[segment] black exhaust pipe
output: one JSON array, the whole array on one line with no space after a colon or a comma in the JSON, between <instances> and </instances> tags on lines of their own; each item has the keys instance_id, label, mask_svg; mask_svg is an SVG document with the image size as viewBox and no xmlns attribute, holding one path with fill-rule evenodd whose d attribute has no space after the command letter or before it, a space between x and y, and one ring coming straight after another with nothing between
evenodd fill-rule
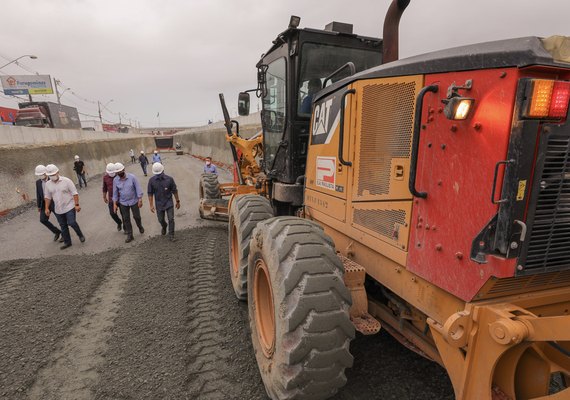
<instances>
[{"instance_id":1,"label":"black exhaust pipe","mask_svg":"<svg viewBox=\"0 0 570 400\"><path fill-rule=\"evenodd\" d=\"M399 56L399 22L404 11L409 4L411 0L393 0L387 12L384 23L383 30L383 57L382 64L398 60Z\"/></svg>"}]
</instances>

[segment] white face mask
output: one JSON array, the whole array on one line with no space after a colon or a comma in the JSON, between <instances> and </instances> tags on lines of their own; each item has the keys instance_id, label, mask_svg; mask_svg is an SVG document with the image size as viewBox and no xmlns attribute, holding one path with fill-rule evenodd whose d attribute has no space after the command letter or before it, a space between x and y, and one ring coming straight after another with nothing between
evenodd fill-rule
<instances>
[{"instance_id":1,"label":"white face mask","mask_svg":"<svg viewBox=\"0 0 570 400\"><path fill-rule=\"evenodd\" d=\"M115 177L116 174L114 173L108 173L108 176L113 177Z\"/></svg>"},{"instance_id":2,"label":"white face mask","mask_svg":"<svg viewBox=\"0 0 570 400\"><path fill-rule=\"evenodd\" d=\"M209 166L211 165L211 162L210 161L206 161L206 165Z\"/></svg>"},{"instance_id":3,"label":"white face mask","mask_svg":"<svg viewBox=\"0 0 570 400\"><path fill-rule=\"evenodd\" d=\"M48 178L52 181L54 181L54 182L59 180L59 176L57 174L55 175L48 176L50 177Z\"/></svg>"}]
</instances>

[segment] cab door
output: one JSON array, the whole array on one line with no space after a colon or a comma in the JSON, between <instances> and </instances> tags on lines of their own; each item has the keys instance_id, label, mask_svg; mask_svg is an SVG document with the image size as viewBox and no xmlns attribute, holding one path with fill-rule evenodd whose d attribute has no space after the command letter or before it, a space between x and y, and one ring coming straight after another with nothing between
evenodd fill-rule
<instances>
[{"instance_id":1,"label":"cab door","mask_svg":"<svg viewBox=\"0 0 570 400\"><path fill-rule=\"evenodd\" d=\"M349 134L353 125L353 111L354 104L353 87L349 87L341 89L317 101L314 106L311 122L311 131L306 173L306 183L305 204L312 209L325 214L341 222L346 222L346 213L349 176L351 172L351 143Z\"/></svg>"}]
</instances>

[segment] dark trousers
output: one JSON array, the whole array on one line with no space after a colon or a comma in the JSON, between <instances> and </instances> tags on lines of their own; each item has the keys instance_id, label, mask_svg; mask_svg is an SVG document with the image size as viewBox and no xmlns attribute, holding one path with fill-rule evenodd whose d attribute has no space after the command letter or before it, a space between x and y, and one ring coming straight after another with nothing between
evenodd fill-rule
<instances>
[{"instance_id":1,"label":"dark trousers","mask_svg":"<svg viewBox=\"0 0 570 400\"><path fill-rule=\"evenodd\" d=\"M147 164L143 163L140 164L142 169L145 176L147 175Z\"/></svg>"},{"instance_id":2,"label":"dark trousers","mask_svg":"<svg viewBox=\"0 0 570 400\"><path fill-rule=\"evenodd\" d=\"M74 208L69 211L63 214L59 214L55 213L56 217L61 228L61 233L65 244L71 244L71 238L69 230L69 225L73 228L76 233L78 237L82 237L83 235L77 222L76 221L76 212Z\"/></svg>"},{"instance_id":3,"label":"dark trousers","mask_svg":"<svg viewBox=\"0 0 570 400\"><path fill-rule=\"evenodd\" d=\"M143 228L141 219L140 210L137 204L130 206L120 204L120 209L123 219L123 229L128 235L132 235L133 231L130 216L131 210L136 224L139 229Z\"/></svg>"},{"instance_id":4,"label":"dark trousers","mask_svg":"<svg viewBox=\"0 0 570 400\"><path fill-rule=\"evenodd\" d=\"M80 188L84 187L83 186L83 183L87 188L87 181L86 183L85 173L81 173L77 172L77 177Z\"/></svg>"},{"instance_id":5,"label":"dark trousers","mask_svg":"<svg viewBox=\"0 0 570 400\"><path fill-rule=\"evenodd\" d=\"M165 228L168 226L168 232L170 236L174 235L174 230L175 226L174 219L174 207L171 207L165 210L156 210L157 214L158 220L162 227ZM165 213L168 219L168 224L165 220Z\"/></svg>"},{"instance_id":6,"label":"dark trousers","mask_svg":"<svg viewBox=\"0 0 570 400\"><path fill-rule=\"evenodd\" d=\"M49 229L52 233L56 234L60 234L61 232L60 230L49 221L49 217L45 214L45 209L42 207L40 210L40 222Z\"/></svg>"},{"instance_id":7,"label":"dark trousers","mask_svg":"<svg viewBox=\"0 0 570 400\"><path fill-rule=\"evenodd\" d=\"M121 225L122 224L122 220L113 210L113 202L111 201L108 202L109 213L112 218L117 225Z\"/></svg>"}]
</instances>

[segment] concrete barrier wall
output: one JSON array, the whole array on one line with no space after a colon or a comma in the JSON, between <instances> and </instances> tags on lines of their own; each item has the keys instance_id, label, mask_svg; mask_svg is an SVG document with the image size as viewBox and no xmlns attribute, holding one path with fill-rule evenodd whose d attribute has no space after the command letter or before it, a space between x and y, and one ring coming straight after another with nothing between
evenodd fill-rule
<instances>
[{"instance_id":1,"label":"concrete barrier wall","mask_svg":"<svg viewBox=\"0 0 570 400\"><path fill-rule=\"evenodd\" d=\"M69 143L56 146L36 146L5 148L0 148L0 212L17 207L36 198L34 169L36 165L53 163L58 166L62 175L68 177L77 183L77 179L73 170L74 155L78 154L85 163L88 176L93 176L104 173L106 164L110 162L123 162L128 168L139 168L138 164L129 166L130 160L128 152L132 148L138 153L143 150L148 153L154 150L154 140L151 136L137 138ZM99 179L90 184L101 185L101 180Z\"/></svg>"},{"instance_id":2,"label":"concrete barrier wall","mask_svg":"<svg viewBox=\"0 0 570 400\"><path fill-rule=\"evenodd\" d=\"M233 159L230 147L225 138L227 132L223 122L220 121L209 125L193 128L177 133L174 140L176 142L180 142L186 151L193 155L204 157L210 157L217 161L229 164L233 162ZM249 138L261 130L260 114L256 113L248 116L235 118L240 124L240 135L245 138Z\"/></svg>"},{"instance_id":3,"label":"concrete barrier wall","mask_svg":"<svg viewBox=\"0 0 570 400\"><path fill-rule=\"evenodd\" d=\"M127 172L131 168L140 168L138 164L130 165L128 152L132 147L137 155L143 150L148 154L155 150L154 136L101 132L32 128L8 126L0 127L0 212L20 206L36 199L34 170L36 165L53 163L59 167L62 175L77 181L73 168L74 155L78 154L85 163L88 176L95 176L103 173L108 162L122 162L127 166ZM183 131L175 135L174 142L180 142L185 152L194 155L204 157L210 156L216 161L229 164L233 161L230 148L225 139L226 132L222 122ZM246 138L260 131L259 114L249 116L239 118L241 135ZM97 179L90 184L101 185L101 180Z\"/></svg>"},{"instance_id":4,"label":"concrete barrier wall","mask_svg":"<svg viewBox=\"0 0 570 400\"><path fill-rule=\"evenodd\" d=\"M64 129L51 129L4 125L0 125L0 147L19 147L32 145L55 144L60 144L98 140L106 140L138 136L138 131L134 131L128 134L120 133L107 132Z\"/></svg>"}]
</instances>

